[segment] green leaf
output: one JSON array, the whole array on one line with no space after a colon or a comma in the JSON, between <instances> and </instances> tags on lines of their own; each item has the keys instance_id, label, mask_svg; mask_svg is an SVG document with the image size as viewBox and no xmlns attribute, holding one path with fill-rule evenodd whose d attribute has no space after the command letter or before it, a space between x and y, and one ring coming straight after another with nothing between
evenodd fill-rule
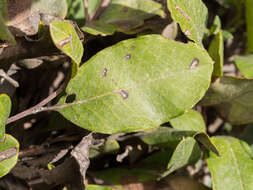
<instances>
[{"instance_id":1,"label":"green leaf","mask_svg":"<svg viewBox=\"0 0 253 190\"><path fill-rule=\"evenodd\" d=\"M0 140L2 140L5 134L5 123L9 116L11 109L11 101L9 97L5 94L0 94Z\"/></svg>"},{"instance_id":2,"label":"green leaf","mask_svg":"<svg viewBox=\"0 0 253 190\"><path fill-rule=\"evenodd\" d=\"M208 150L213 152L214 153L219 156L219 152L217 148L213 143L210 138L206 133L202 132L198 133L194 135L195 140L196 140L201 144Z\"/></svg>"},{"instance_id":3,"label":"green leaf","mask_svg":"<svg viewBox=\"0 0 253 190\"><path fill-rule=\"evenodd\" d=\"M182 115L178 117L171 119L170 122L173 127L173 128L184 131L194 131L198 132L200 131L205 132L206 130L205 122L204 121L202 115L198 112L194 110L188 110Z\"/></svg>"},{"instance_id":4,"label":"green leaf","mask_svg":"<svg viewBox=\"0 0 253 190\"><path fill-rule=\"evenodd\" d=\"M0 39L3 40L7 41L8 42L12 45L15 45L16 44L15 39L14 37L8 29L8 28L5 24L5 22L3 17L0 13Z\"/></svg>"},{"instance_id":5,"label":"green leaf","mask_svg":"<svg viewBox=\"0 0 253 190\"><path fill-rule=\"evenodd\" d=\"M6 134L3 142L0 142L0 178L9 173L12 168L14 167L17 162L18 158L19 145L17 140L13 137L10 135L8 135Z\"/></svg>"},{"instance_id":6,"label":"green leaf","mask_svg":"<svg viewBox=\"0 0 253 190\"><path fill-rule=\"evenodd\" d=\"M5 19L5 22L8 18L7 7L7 0L1 0L0 3L0 16L1 14L4 21Z\"/></svg>"},{"instance_id":7,"label":"green leaf","mask_svg":"<svg viewBox=\"0 0 253 190\"><path fill-rule=\"evenodd\" d=\"M114 190L114 189L107 187L97 185L93 185L90 184L86 185L85 186L85 190Z\"/></svg>"},{"instance_id":8,"label":"green leaf","mask_svg":"<svg viewBox=\"0 0 253 190\"><path fill-rule=\"evenodd\" d=\"M68 13L66 17L68 19L76 21L79 26L82 25L84 25L85 21L85 11L83 3L83 0L67 0L68 6Z\"/></svg>"},{"instance_id":9,"label":"green leaf","mask_svg":"<svg viewBox=\"0 0 253 190\"><path fill-rule=\"evenodd\" d=\"M67 2L66 0L33 0L31 9L33 13L34 12L46 13L48 14L56 17L65 18L67 14L68 9Z\"/></svg>"},{"instance_id":10,"label":"green leaf","mask_svg":"<svg viewBox=\"0 0 253 190\"><path fill-rule=\"evenodd\" d=\"M253 1L251 0L247 0L245 1L246 5L245 3L246 13L246 17L247 33L247 51L252 52L253 52L253 11L252 13L253 5Z\"/></svg>"},{"instance_id":11,"label":"green leaf","mask_svg":"<svg viewBox=\"0 0 253 190\"><path fill-rule=\"evenodd\" d=\"M217 154L219 154L217 149L216 148L210 140L209 136L206 133L206 126L202 116L200 113L194 110L189 110L180 116L172 119L170 122L174 129L180 130L185 134L184 137L189 136L193 137L207 149L216 153ZM188 134L186 133L188 130Z\"/></svg>"},{"instance_id":12,"label":"green leaf","mask_svg":"<svg viewBox=\"0 0 253 190\"><path fill-rule=\"evenodd\" d=\"M219 16L216 15L214 19L214 20L213 24L210 29L209 34L214 34L215 35L219 32L221 31L221 21L219 17Z\"/></svg>"},{"instance_id":13,"label":"green leaf","mask_svg":"<svg viewBox=\"0 0 253 190\"><path fill-rule=\"evenodd\" d=\"M234 59L236 65L244 77L248 79L253 79L253 55L251 54L243 56L236 56Z\"/></svg>"},{"instance_id":14,"label":"green leaf","mask_svg":"<svg viewBox=\"0 0 253 190\"><path fill-rule=\"evenodd\" d=\"M110 35L117 31L127 33L131 32L131 30L143 24L145 19L151 18L156 15L164 16L164 12L163 12L161 4L153 1L147 0L127 0L129 1L121 0L111 0L111 1L97 21L86 24L82 29L83 31L88 32L94 35Z\"/></svg>"},{"instance_id":15,"label":"green leaf","mask_svg":"<svg viewBox=\"0 0 253 190\"><path fill-rule=\"evenodd\" d=\"M252 155L253 153L253 125L251 124L250 124L246 126L245 129L241 135L241 138L240 139L248 143L251 149Z\"/></svg>"},{"instance_id":16,"label":"green leaf","mask_svg":"<svg viewBox=\"0 0 253 190\"><path fill-rule=\"evenodd\" d=\"M233 34L230 32L226 30L222 30L222 33L224 41L225 41L229 39L233 39Z\"/></svg>"},{"instance_id":17,"label":"green leaf","mask_svg":"<svg viewBox=\"0 0 253 190\"><path fill-rule=\"evenodd\" d=\"M189 38L196 42L197 44L202 46L202 41L204 34L206 30L206 21L208 13L207 9L202 0L190 0L192 1L186 0L167 0L167 5L173 19L174 20L179 23L180 26L185 35Z\"/></svg>"},{"instance_id":18,"label":"green leaf","mask_svg":"<svg viewBox=\"0 0 253 190\"><path fill-rule=\"evenodd\" d=\"M69 83L66 89L66 95L61 98L58 107L60 112L68 119L77 125L86 129L103 133L131 132L156 128L160 125L181 114L197 103L203 96L209 85L212 71L212 61L205 50L192 43L185 44L166 39L158 35L148 35L133 39L123 41L111 47L105 49L101 51L89 60L86 64L82 65L77 75ZM76 98L73 103L65 104L66 98L71 95L75 95Z\"/></svg>"},{"instance_id":19,"label":"green leaf","mask_svg":"<svg viewBox=\"0 0 253 190\"><path fill-rule=\"evenodd\" d=\"M184 137L191 136L192 136L196 133L192 131L181 131L166 127L159 127L159 128L155 130L145 134L139 138L143 141L143 142L149 145L156 146L162 146L169 147L167 146L174 148Z\"/></svg>"},{"instance_id":20,"label":"green leaf","mask_svg":"<svg viewBox=\"0 0 253 190\"><path fill-rule=\"evenodd\" d=\"M80 28L84 31L93 35L102 35L100 36L114 35L112 34L116 31L116 27L115 26L111 24L107 24L103 22L99 21L97 21L95 22L87 23L84 27Z\"/></svg>"},{"instance_id":21,"label":"green leaf","mask_svg":"<svg viewBox=\"0 0 253 190\"><path fill-rule=\"evenodd\" d=\"M114 153L112 154L114 154L118 152L120 148L120 146L118 142L114 139L108 139L105 143L103 153L110 154Z\"/></svg>"},{"instance_id":22,"label":"green leaf","mask_svg":"<svg viewBox=\"0 0 253 190\"><path fill-rule=\"evenodd\" d=\"M211 106L215 107L222 117L229 121L231 124L238 125L245 124L253 122L253 116L252 118L253 108L253 103L252 105L253 97L253 80L237 78L233 77L226 77L224 76L215 81L211 86L205 96L201 101L200 104L204 106Z\"/></svg>"},{"instance_id":23,"label":"green leaf","mask_svg":"<svg viewBox=\"0 0 253 190\"><path fill-rule=\"evenodd\" d=\"M253 174L252 176L253 168L253 162L250 147L244 142L232 137L227 137L216 137L212 138L213 142L217 146L221 156L219 157L212 153L210 155L207 159L207 163L211 173L212 177L213 189L218 190L230 189L241 190L251 190L253 186Z\"/></svg>"},{"instance_id":24,"label":"green leaf","mask_svg":"<svg viewBox=\"0 0 253 190\"><path fill-rule=\"evenodd\" d=\"M219 77L223 75L223 68L224 50L224 45L222 32L220 31L215 35L213 40L212 40L208 50L209 54L214 61L214 64L213 77Z\"/></svg>"},{"instance_id":25,"label":"green leaf","mask_svg":"<svg viewBox=\"0 0 253 190\"><path fill-rule=\"evenodd\" d=\"M120 21L127 20L144 20L156 15L164 16L164 12L163 12L161 4L153 1L145 0L139 1L141 0L131 0L127 1L123 0L111 0L111 2L107 8L103 13L99 19L101 21L103 21L107 23L116 23Z\"/></svg>"},{"instance_id":26,"label":"green leaf","mask_svg":"<svg viewBox=\"0 0 253 190\"><path fill-rule=\"evenodd\" d=\"M199 146L197 142L194 138L190 137L187 137L180 142L176 148L167 166L168 170L162 174L162 177L164 177L168 175L174 171L189 164L196 162L201 156L201 151Z\"/></svg>"},{"instance_id":27,"label":"green leaf","mask_svg":"<svg viewBox=\"0 0 253 190\"><path fill-rule=\"evenodd\" d=\"M50 33L53 41L57 48L64 52L67 55L73 60L76 65L78 65L80 64L83 53L83 47L82 43L79 38L74 28L69 22L57 20L55 20L50 23Z\"/></svg>"}]
</instances>

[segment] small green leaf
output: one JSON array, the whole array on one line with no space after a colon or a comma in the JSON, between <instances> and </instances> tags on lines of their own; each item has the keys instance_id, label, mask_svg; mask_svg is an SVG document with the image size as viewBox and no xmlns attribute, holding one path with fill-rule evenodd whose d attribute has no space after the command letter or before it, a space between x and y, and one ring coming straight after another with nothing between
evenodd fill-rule
<instances>
[{"instance_id":1,"label":"small green leaf","mask_svg":"<svg viewBox=\"0 0 253 190\"><path fill-rule=\"evenodd\" d=\"M212 27L210 29L209 34L211 35L212 34L216 35L217 33L221 31L221 22L219 16L216 15L214 19L214 21Z\"/></svg>"},{"instance_id":2,"label":"small green leaf","mask_svg":"<svg viewBox=\"0 0 253 190\"><path fill-rule=\"evenodd\" d=\"M55 20L50 23L50 33L53 41L57 48L64 52L67 55L73 60L75 64L79 65L80 64L83 53L83 47L82 43L79 38L74 28L69 22L57 20Z\"/></svg>"},{"instance_id":3,"label":"small green leaf","mask_svg":"<svg viewBox=\"0 0 253 190\"><path fill-rule=\"evenodd\" d=\"M112 154L114 154L118 152L120 148L120 146L118 142L114 139L108 139L105 143L103 153L110 154L114 153Z\"/></svg>"},{"instance_id":4,"label":"small green leaf","mask_svg":"<svg viewBox=\"0 0 253 190\"><path fill-rule=\"evenodd\" d=\"M252 118L253 108L253 103L252 105L253 97L253 80L224 76L216 80L210 87L204 98L201 100L200 104L204 106L211 106L215 107L222 117L229 121L232 124L236 125L247 124L253 122L253 116Z\"/></svg>"},{"instance_id":5,"label":"small green leaf","mask_svg":"<svg viewBox=\"0 0 253 190\"><path fill-rule=\"evenodd\" d=\"M103 13L99 19L101 21L103 21L107 23L114 23L114 24L120 21L127 20L142 20L147 19L155 15L157 15L164 16L164 12L163 12L161 4L153 1L145 0L127 0L129 1L121 0L111 0L111 2L107 8Z\"/></svg>"},{"instance_id":6,"label":"small green leaf","mask_svg":"<svg viewBox=\"0 0 253 190\"><path fill-rule=\"evenodd\" d=\"M89 33L93 35L99 35L104 36L111 35L116 31L117 27L111 24L107 24L103 22L99 21L97 21L95 22L88 23L83 27L81 28L83 31Z\"/></svg>"},{"instance_id":7,"label":"small green leaf","mask_svg":"<svg viewBox=\"0 0 253 190\"><path fill-rule=\"evenodd\" d=\"M217 146L221 156L219 157L212 153L210 155L207 159L207 163L211 173L212 177L213 189L218 190L230 189L241 190L251 190L253 186L253 163L252 156L250 148L246 143L235 138L231 137L219 136L221 137L216 137L212 138L213 143Z\"/></svg>"},{"instance_id":8,"label":"small green leaf","mask_svg":"<svg viewBox=\"0 0 253 190\"><path fill-rule=\"evenodd\" d=\"M202 46L202 41L204 34L206 30L206 21L208 12L206 7L202 1L200 0L167 0L167 5L173 19L174 20L179 23L180 26L182 30L186 36L194 41L199 45Z\"/></svg>"},{"instance_id":9,"label":"small green leaf","mask_svg":"<svg viewBox=\"0 0 253 190\"><path fill-rule=\"evenodd\" d=\"M11 109L11 101L9 97L5 94L0 94L0 140L2 140L5 134L5 123L9 116Z\"/></svg>"},{"instance_id":10,"label":"small green leaf","mask_svg":"<svg viewBox=\"0 0 253 190\"><path fill-rule=\"evenodd\" d=\"M104 133L130 132L144 130L153 129L188 110L200 100L209 86L212 69L212 61L205 50L192 43L185 44L166 39L158 35L149 35L123 41L111 47L105 49L101 51L93 57L85 64L81 66L77 75L68 84L66 91L66 95L61 98L58 104L60 113L68 119L79 126L89 130ZM71 103L65 103L67 97L71 95L76 95L76 99Z\"/></svg>"},{"instance_id":11,"label":"small green leaf","mask_svg":"<svg viewBox=\"0 0 253 190\"><path fill-rule=\"evenodd\" d=\"M242 132L241 137L240 139L248 143L251 148L252 155L253 153L253 125L251 124L250 124L246 126L244 131Z\"/></svg>"},{"instance_id":12,"label":"small green leaf","mask_svg":"<svg viewBox=\"0 0 253 190\"><path fill-rule=\"evenodd\" d=\"M7 41L8 42L12 45L15 45L16 44L15 39L14 37L8 29L8 28L5 24L5 22L3 17L0 13L0 39L3 40Z\"/></svg>"},{"instance_id":13,"label":"small green leaf","mask_svg":"<svg viewBox=\"0 0 253 190\"><path fill-rule=\"evenodd\" d=\"M224 41L225 41L229 39L233 39L233 34L230 32L226 30L222 30L222 33Z\"/></svg>"},{"instance_id":14,"label":"small green leaf","mask_svg":"<svg viewBox=\"0 0 253 190\"><path fill-rule=\"evenodd\" d=\"M253 52L253 11L252 13L253 5L253 1L251 0L246 0L245 3L246 13L246 17L247 33L247 48L248 52Z\"/></svg>"},{"instance_id":15,"label":"small green leaf","mask_svg":"<svg viewBox=\"0 0 253 190\"><path fill-rule=\"evenodd\" d=\"M0 16L1 14L3 19L5 22L8 18L7 7L7 0L1 0L0 3Z\"/></svg>"},{"instance_id":16,"label":"small green leaf","mask_svg":"<svg viewBox=\"0 0 253 190\"><path fill-rule=\"evenodd\" d=\"M173 127L174 128L183 131L193 131L198 132L200 131L205 132L206 130L205 122L204 121L202 115L198 112L194 110L188 110L182 115L178 117L171 119L170 122Z\"/></svg>"},{"instance_id":17,"label":"small green leaf","mask_svg":"<svg viewBox=\"0 0 253 190\"><path fill-rule=\"evenodd\" d=\"M176 148L167 166L168 170L162 174L162 177L164 177L168 175L174 171L189 164L196 162L200 157L201 155L201 151L199 146L195 139L191 137L187 137L180 142Z\"/></svg>"},{"instance_id":18,"label":"small green leaf","mask_svg":"<svg viewBox=\"0 0 253 190\"><path fill-rule=\"evenodd\" d=\"M173 148L185 137L189 136L193 136L196 132L192 131L181 131L166 127L159 127L159 128L155 130L145 134L139 138L143 141L143 142L149 145L156 146L163 146L168 147L168 146Z\"/></svg>"},{"instance_id":19,"label":"small green leaf","mask_svg":"<svg viewBox=\"0 0 253 190\"><path fill-rule=\"evenodd\" d=\"M217 155L219 156L219 152L217 148L212 142L210 138L206 133L201 132L194 135L195 140L196 140L201 144L208 150L213 152Z\"/></svg>"},{"instance_id":20,"label":"small green leaf","mask_svg":"<svg viewBox=\"0 0 253 190\"><path fill-rule=\"evenodd\" d=\"M211 57L214 61L214 64L213 77L219 77L223 75L223 68L224 50L224 45L222 32L220 31L215 35L213 40L212 40L208 50L208 52Z\"/></svg>"},{"instance_id":21,"label":"small green leaf","mask_svg":"<svg viewBox=\"0 0 253 190\"><path fill-rule=\"evenodd\" d=\"M253 79L253 55L251 54L243 56L236 56L234 59L236 65L244 77L248 79Z\"/></svg>"},{"instance_id":22,"label":"small green leaf","mask_svg":"<svg viewBox=\"0 0 253 190\"><path fill-rule=\"evenodd\" d=\"M114 190L114 189L107 187L97 185L87 184L89 185L85 185L85 190Z\"/></svg>"},{"instance_id":23,"label":"small green leaf","mask_svg":"<svg viewBox=\"0 0 253 190\"><path fill-rule=\"evenodd\" d=\"M19 144L17 140L13 137L10 135L6 134L3 142L0 142L0 178L9 173L12 168L14 167L17 162L18 158Z\"/></svg>"},{"instance_id":24,"label":"small green leaf","mask_svg":"<svg viewBox=\"0 0 253 190\"><path fill-rule=\"evenodd\" d=\"M111 0L110 4L107 7L99 18L99 19L94 22L88 23L81 29L84 31L90 33L94 35L110 35L117 31L127 33L135 33L131 31L131 30L142 25L144 22L144 20L152 17L156 15L164 16L164 12L163 12L161 4L153 1L147 0L127 0L129 1L121 0Z\"/></svg>"},{"instance_id":25,"label":"small green leaf","mask_svg":"<svg viewBox=\"0 0 253 190\"><path fill-rule=\"evenodd\" d=\"M37 0L32 2L32 6L31 8L32 12L36 12L45 13L56 17L65 18L67 14L68 9L67 5L67 1L65 0Z\"/></svg>"}]
</instances>

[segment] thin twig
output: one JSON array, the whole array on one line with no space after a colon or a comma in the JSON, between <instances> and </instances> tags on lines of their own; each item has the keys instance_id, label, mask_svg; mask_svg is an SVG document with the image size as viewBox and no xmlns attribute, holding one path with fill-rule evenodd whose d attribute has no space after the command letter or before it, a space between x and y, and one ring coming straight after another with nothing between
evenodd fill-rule
<instances>
[{"instance_id":1,"label":"thin twig","mask_svg":"<svg viewBox=\"0 0 253 190\"><path fill-rule=\"evenodd\" d=\"M42 107L45 105L55 98L55 97L61 93L63 89L65 89L68 79L69 81L69 76L67 76L66 79L61 86L60 88L55 91L46 98L36 105L26 110L11 117L7 119L6 124L6 125L13 122L30 115L36 114L43 111L46 111L53 110L49 108L51 107ZM69 74L70 73L66 74L69 75Z\"/></svg>"},{"instance_id":2,"label":"thin twig","mask_svg":"<svg viewBox=\"0 0 253 190\"><path fill-rule=\"evenodd\" d=\"M85 21L88 22L90 21L90 17L88 11L88 0L83 0L85 12Z\"/></svg>"},{"instance_id":3,"label":"thin twig","mask_svg":"<svg viewBox=\"0 0 253 190\"><path fill-rule=\"evenodd\" d=\"M92 16L91 21L97 20L103 12L105 8L109 5L110 1L111 0L103 0L103 1L100 5L93 17Z\"/></svg>"},{"instance_id":4,"label":"thin twig","mask_svg":"<svg viewBox=\"0 0 253 190\"><path fill-rule=\"evenodd\" d=\"M7 119L6 124L6 125L22 118L27 117L25 116L36 114L43 111L47 111L44 109L47 107L42 107L48 103L58 95L58 94L64 89L60 88L51 94L45 99L38 104L26 110L11 117Z\"/></svg>"},{"instance_id":5,"label":"thin twig","mask_svg":"<svg viewBox=\"0 0 253 190\"><path fill-rule=\"evenodd\" d=\"M16 88L20 87L19 86L19 83L13 79L9 76L8 75L3 69L0 69L0 77L2 77L6 80Z\"/></svg>"}]
</instances>

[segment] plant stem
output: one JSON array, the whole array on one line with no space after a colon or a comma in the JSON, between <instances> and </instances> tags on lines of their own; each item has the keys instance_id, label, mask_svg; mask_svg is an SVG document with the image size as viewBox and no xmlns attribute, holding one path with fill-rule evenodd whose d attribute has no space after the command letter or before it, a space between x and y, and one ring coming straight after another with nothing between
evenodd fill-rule
<instances>
[{"instance_id":1,"label":"plant stem","mask_svg":"<svg viewBox=\"0 0 253 190\"><path fill-rule=\"evenodd\" d=\"M83 3L84 3L85 15L85 21L88 22L90 21L90 17L88 11L88 0L84 0Z\"/></svg>"},{"instance_id":2,"label":"plant stem","mask_svg":"<svg viewBox=\"0 0 253 190\"><path fill-rule=\"evenodd\" d=\"M110 1L111 0L103 0L103 1L100 5L96 12L92 18L91 21L97 20L107 6L109 5Z\"/></svg>"}]
</instances>

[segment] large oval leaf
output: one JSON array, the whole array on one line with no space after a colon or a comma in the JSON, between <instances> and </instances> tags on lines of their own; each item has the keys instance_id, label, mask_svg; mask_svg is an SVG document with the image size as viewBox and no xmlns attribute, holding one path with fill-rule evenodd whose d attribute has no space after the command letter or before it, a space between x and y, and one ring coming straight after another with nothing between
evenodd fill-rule
<instances>
[{"instance_id":1,"label":"large oval leaf","mask_svg":"<svg viewBox=\"0 0 253 190\"><path fill-rule=\"evenodd\" d=\"M185 44L169 40L157 35L148 35L133 39L127 40L119 43L100 52L83 65L76 76L69 83L66 89L67 96L61 98L58 108L61 113L68 119L81 127L94 131L105 133L130 132L155 128L164 123L188 110L200 100L209 86L213 66L211 60L206 51L193 43ZM71 98L66 97L76 97L73 103L65 103L65 101L69 102Z\"/></svg>"},{"instance_id":2,"label":"large oval leaf","mask_svg":"<svg viewBox=\"0 0 253 190\"><path fill-rule=\"evenodd\" d=\"M0 142L0 178L9 173L12 168L14 167L17 162L18 158L19 144L17 140L13 137L11 135L7 135L7 133L3 142Z\"/></svg>"},{"instance_id":3,"label":"large oval leaf","mask_svg":"<svg viewBox=\"0 0 253 190\"><path fill-rule=\"evenodd\" d=\"M210 152L210 156L207 160L208 166L211 172L212 176L213 189L218 190L230 189L231 190L251 190L253 186L253 162L250 147L244 142L234 138L230 137L213 137L213 143L217 146L221 156L220 157Z\"/></svg>"},{"instance_id":4,"label":"large oval leaf","mask_svg":"<svg viewBox=\"0 0 253 190\"><path fill-rule=\"evenodd\" d=\"M175 21L179 23L180 27L187 37L193 40L200 45L202 45L202 39L204 35L206 28L206 21L208 12L206 7L202 1L203 0L190 0L192 1L186 0L167 0L168 10L169 8L172 17Z\"/></svg>"},{"instance_id":5,"label":"large oval leaf","mask_svg":"<svg viewBox=\"0 0 253 190\"><path fill-rule=\"evenodd\" d=\"M5 131L5 123L9 116L11 109L11 101L9 97L5 94L1 94L0 97L0 140L4 137Z\"/></svg>"}]
</instances>

